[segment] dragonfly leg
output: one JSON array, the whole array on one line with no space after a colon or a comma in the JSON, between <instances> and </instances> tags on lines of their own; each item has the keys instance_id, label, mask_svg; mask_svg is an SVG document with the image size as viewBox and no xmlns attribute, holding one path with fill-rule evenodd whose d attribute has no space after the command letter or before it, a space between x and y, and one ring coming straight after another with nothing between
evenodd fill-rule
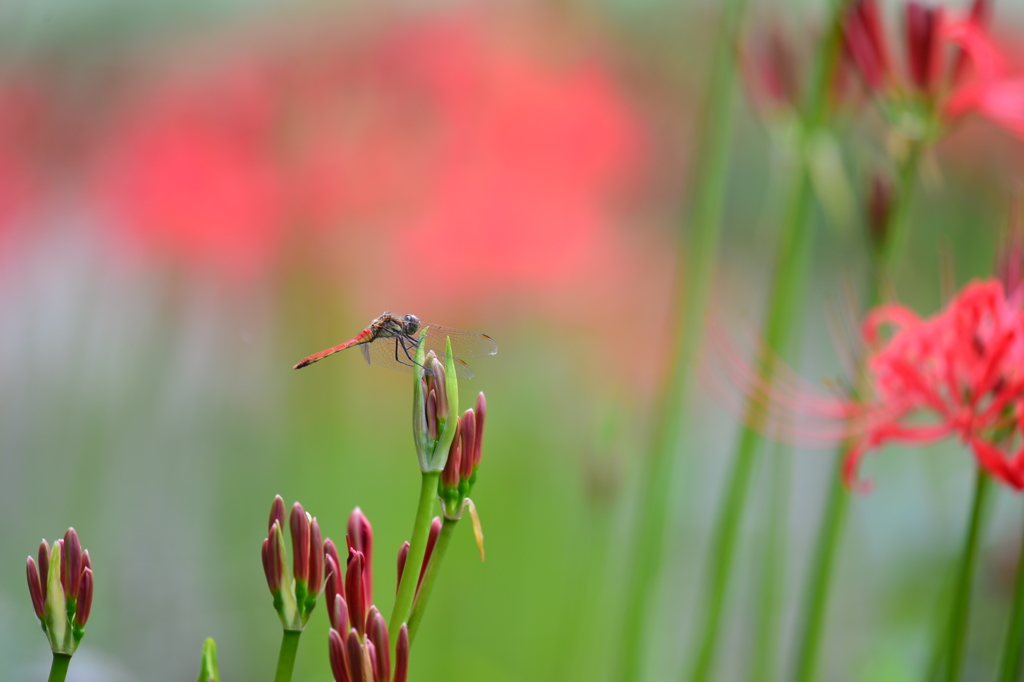
<instances>
[{"instance_id":1,"label":"dragonfly leg","mask_svg":"<svg viewBox=\"0 0 1024 682\"><path fill-rule=\"evenodd\" d=\"M428 375L430 373L429 369L418 364L410 352L410 348L418 348L419 341L406 335L401 335L396 337L396 351L395 360L400 364L411 366L420 366L427 370ZM400 346L402 350L409 362L405 362L400 358L398 352Z\"/></svg>"}]
</instances>

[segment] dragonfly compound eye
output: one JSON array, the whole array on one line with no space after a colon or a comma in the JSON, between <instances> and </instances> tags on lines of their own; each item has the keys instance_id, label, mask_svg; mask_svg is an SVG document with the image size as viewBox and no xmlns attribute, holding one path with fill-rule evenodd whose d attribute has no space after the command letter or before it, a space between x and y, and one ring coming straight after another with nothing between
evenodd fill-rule
<instances>
[{"instance_id":1,"label":"dragonfly compound eye","mask_svg":"<svg viewBox=\"0 0 1024 682\"><path fill-rule=\"evenodd\" d=\"M408 314L404 316L404 324L407 334L415 334L419 330L420 324L419 318L414 315Z\"/></svg>"}]
</instances>

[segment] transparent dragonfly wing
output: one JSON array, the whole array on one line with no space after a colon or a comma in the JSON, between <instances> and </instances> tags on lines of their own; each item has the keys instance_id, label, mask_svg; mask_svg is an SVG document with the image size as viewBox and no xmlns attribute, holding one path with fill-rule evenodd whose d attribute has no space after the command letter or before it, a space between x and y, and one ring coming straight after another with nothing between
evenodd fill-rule
<instances>
[{"instance_id":1,"label":"transparent dragonfly wing","mask_svg":"<svg viewBox=\"0 0 1024 682\"><path fill-rule=\"evenodd\" d=\"M380 336L372 342L360 345L360 349L368 365L379 366L406 372L412 372L416 367L415 361L416 351L415 345L408 340L398 336ZM474 371L461 359L455 357L456 376L467 379L474 377ZM434 350L440 361L444 363L444 340L442 336L440 353L428 345L427 350Z\"/></svg>"},{"instance_id":2,"label":"transparent dragonfly wing","mask_svg":"<svg viewBox=\"0 0 1024 682\"><path fill-rule=\"evenodd\" d=\"M446 337L451 339L453 355L457 358L477 358L497 354L497 344L489 336L480 333L467 331L421 322L420 329L427 328L427 333L424 341L426 350L434 350L439 357L443 357L446 349Z\"/></svg>"}]
</instances>

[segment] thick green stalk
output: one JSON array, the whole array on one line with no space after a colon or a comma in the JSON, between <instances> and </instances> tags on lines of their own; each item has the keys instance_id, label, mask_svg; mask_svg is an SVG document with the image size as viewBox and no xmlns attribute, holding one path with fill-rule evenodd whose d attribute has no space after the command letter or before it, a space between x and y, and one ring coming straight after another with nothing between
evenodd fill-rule
<instances>
[{"instance_id":1,"label":"thick green stalk","mask_svg":"<svg viewBox=\"0 0 1024 682\"><path fill-rule=\"evenodd\" d=\"M444 557L451 540L454 529L459 521L446 518L442 521L442 527L419 588L416 594L414 603L408 623L408 630L410 646L413 642L424 613Z\"/></svg>"},{"instance_id":2,"label":"thick green stalk","mask_svg":"<svg viewBox=\"0 0 1024 682\"><path fill-rule=\"evenodd\" d=\"M689 219L689 243L679 236L677 268L686 275L677 278L677 288L670 317L676 321L656 405L657 411L649 457L641 466L638 498L640 507L632 533L631 564L628 568L627 593L621 630L622 640L618 679L625 681L639 679L644 626L659 579L659 572L663 559L673 464L685 426L685 398L693 365L699 352L717 254L727 176L727 164L731 146L735 96L735 47L739 34L740 22L747 0L725 0L702 115L693 167L700 170L695 175Z\"/></svg>"},{"instance_id":3,"label":"thick green stalk","mask_svg":"<svg viewBox=\"0 0 1024 682\"><path fill-rule=\"evenodd\" d=\"M284 630L274 682L291 682L299 641L302 631L294 630Z\"/></svg>"},{"instance_id":4,"label":"thick green stalk","mask_svg":"<svg viewBox=\"0 0 1024 682\"><path fill-rule=\"evenodd\" d=\"M1024 645L1024 537L1022 537L1020 549L1018 553L1018 562L1014 601L1008 624L1000 672L998 682L1016 682L1020 676L1022 652Z\"/></svg>"},{"instance_id":5,"label":"thick green stalk","mask_svg":"<svg viewBox=\"0 0 1024 682\"><path fill-rule=\"evenodd\" d=\"M977 471L977 476L968 532L966 539L949 622L948 639L945 644L947 665L945 678L946 682L957 682L960 677L964 653L974 571L977 559L986 494L991 487L991 479L980 466Z\"/></svg>"},{"instance_id":6,"label":"thick green stalk","mask_svg":"<svg viewBox=\"0 0 1024 682\"><path fill-rule=\"evenodd\" d=\"M814 677L824 626L833 568L849 505L850 495L838 474L832 474L827 501L813 555L805 599L803 604L804 612L797 647L797 660L794 672L794 682L810 682ZM901 166L893 205L881 230L882 239L873 255L874 276L869 279L866 302L869 309L879 304L881 280L890 274L901 242L905 239L907 208L916 183L922 143L914 142ZM835 457L835 466L830 470L838 472L843 454L849 445L845 443ZM866 377L862 374L854 379L858 394L864 392Z\"/></svg>"},{"instance_id":7,"label":"thick green stalk","mask_svg":"<svg viewBox=\"0 0 1024 682\"><path fill-rule=\"evenodd\" d=\"M48 679L48 682L64 682L71 659L71 655L67 654L59 653L54 652L50 671Z\"/></svg>"},{"instance_id":8,"label":"thick green stalk","mask_svg":"<svg viewBox=\"0 0 1024 682\"><path fill-rule=\"evenodd\" d=\"M421 490L407 558L389 623L389 637L392 659L402 624L408 621L418 582L419 568L422 564L429 535L435 501L437 497L437 487L441 472L437 471L429 471L422 474Z\"/></svg>"},{"instance_id":9,"label":"thick green stalk","mask_svg":"<svg viewBox=\"0 0 1024 682\"><path fill-rule=\"evenodd\" d=\"M710 595L692 677L695 682L702 682L709 679L717 647L722 610L732 567L744 504L755 463L754 458L761 439L759 432L764 424L764 414L752 397L747 404L740 440L732 458L732 466L712 542L708 589L706 593ZM805 169L801 168L791 203L778 259L766 326L765 343L761 350L761 380L771 382L776 362L775 350L786 347L795 329L798 296L805 282L810 243L810 214L813 197L809 177Z\"/></svg>"},{"instance_id":10,"label":"thick green stalk","mask_svg":"<svg viewBox=\"0 0 1024 682\"><path fill-rule=\"evenodd\" d=\"M704 682L710 678L717 650L722 611L731 574L737 539L757 448L761 441L758 431L763 427L764 412L752 396L747 404L740 438L732 459L732 465L713 537L706 593L709 597L691 679L695 682ZM795 335L797 323L798 295L804 288L811 242L811 216L814 199L809 167L802 157L787 209L766 320L764 342L760 355L761 381L770 382L774 374L776 353L784 352ZM818 132L826 113L828 88L835 70L841 42L841 19L846 2L836 1L829 33L819 51L802 121L800 153L805 155L809 143Z\"/></svg>"}]
</instances>

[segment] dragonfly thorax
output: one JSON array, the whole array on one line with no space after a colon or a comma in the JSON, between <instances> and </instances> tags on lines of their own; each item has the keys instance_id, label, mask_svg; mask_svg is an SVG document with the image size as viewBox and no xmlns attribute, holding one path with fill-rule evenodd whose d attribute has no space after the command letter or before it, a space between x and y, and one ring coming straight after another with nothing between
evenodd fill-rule
<instances>
[{"instance_id":1,"label":"dragonfly thorax","mask_svg":"<svg viewBox=\"0 0 1024 682\"><path fill-rule=\"evenodd\" d=\"M419 330L420 322L417 316L410 314L406 314L403 319L403 330L406 335L414 335Z\"/></svg>"}]
</instances>

